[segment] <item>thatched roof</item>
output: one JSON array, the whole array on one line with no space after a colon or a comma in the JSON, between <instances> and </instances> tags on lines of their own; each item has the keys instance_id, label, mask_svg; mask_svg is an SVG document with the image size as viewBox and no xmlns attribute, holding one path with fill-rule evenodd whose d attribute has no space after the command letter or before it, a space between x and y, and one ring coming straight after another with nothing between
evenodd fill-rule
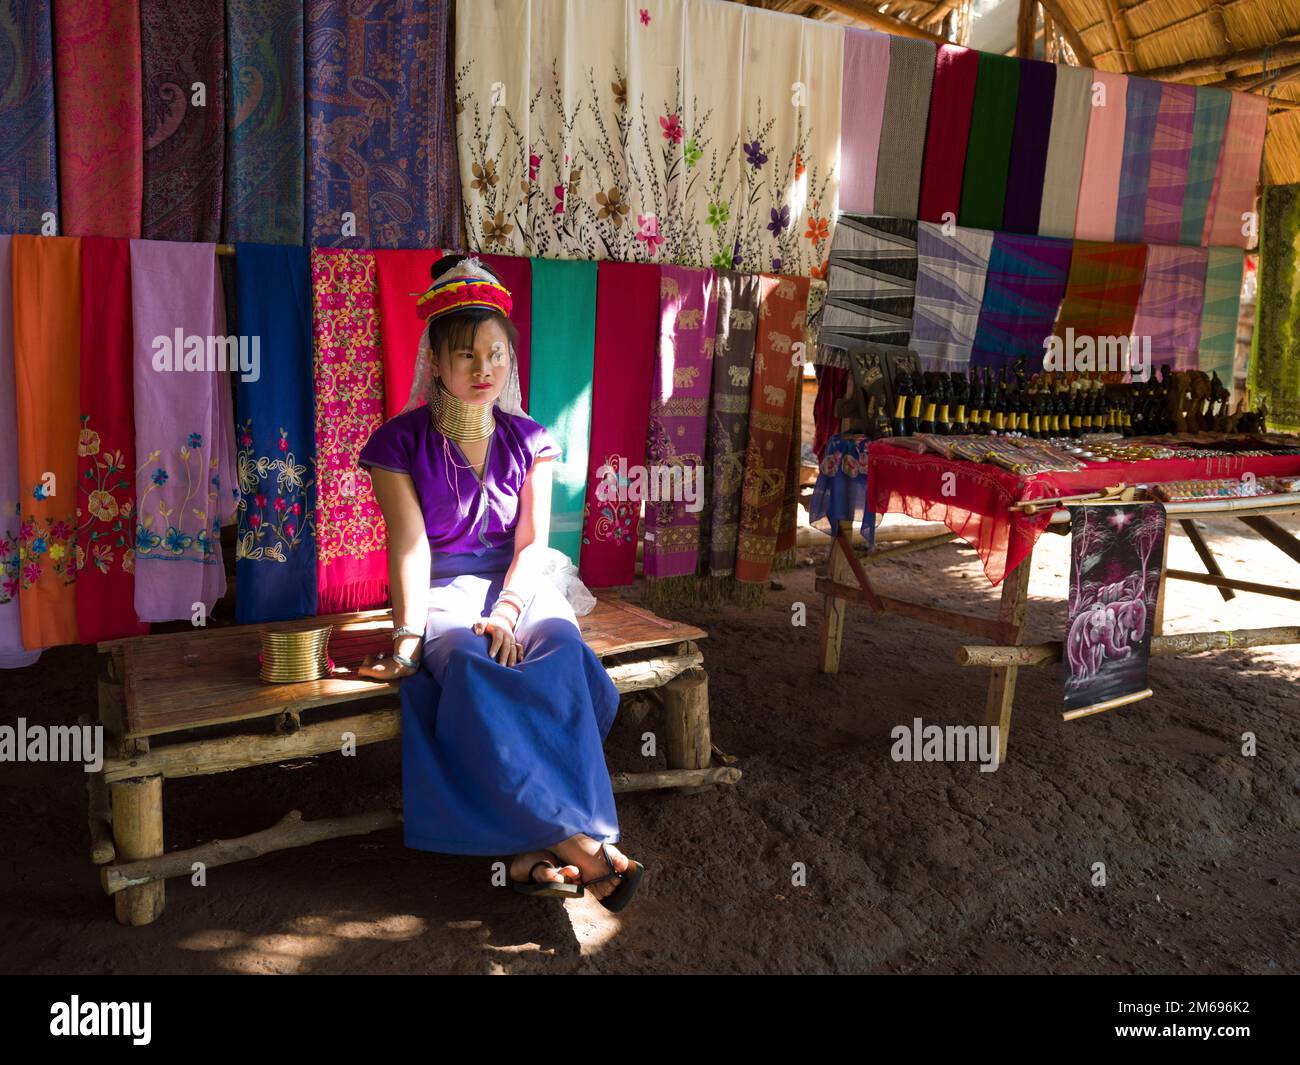
<instances>
[{"instance_id":1,"label":"thatched roof","mask_svg":"<svg viewBox=\"0 0 1300 1065\"><path fill-rule=\"evenodd\" d=\"M1190 84L1202 84L1268 95L1273 100L1265 145L1263 179L1268 184L1300 182L1300 0L1000 0L1019 9L1020 52L1071 63ZM969 39L969 12L995 6L995 0L737 0L734 1L842 24L856 24L886 31L966 43Z\"/></svg>"}]
</instances>

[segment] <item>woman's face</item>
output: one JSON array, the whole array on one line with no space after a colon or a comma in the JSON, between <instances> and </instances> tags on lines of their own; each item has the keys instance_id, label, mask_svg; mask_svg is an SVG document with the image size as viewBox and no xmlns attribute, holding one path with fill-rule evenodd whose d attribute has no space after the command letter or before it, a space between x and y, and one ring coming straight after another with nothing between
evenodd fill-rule
<instances>
[{"instance_id":1,"label":"woman's face","mask_svg":"<svg viewBox=\"0 0 1300 1065\"><path fill-rule=\"evenodd\" d=\"M489 319L478 326L473 348L464 347L448 351L449 345L445 346L439 361L439 375L448 391L467 404L493 403L501 393L508 381L510 358L508 337L501 323L494 319Z\"/></svg>"}]
</instances>

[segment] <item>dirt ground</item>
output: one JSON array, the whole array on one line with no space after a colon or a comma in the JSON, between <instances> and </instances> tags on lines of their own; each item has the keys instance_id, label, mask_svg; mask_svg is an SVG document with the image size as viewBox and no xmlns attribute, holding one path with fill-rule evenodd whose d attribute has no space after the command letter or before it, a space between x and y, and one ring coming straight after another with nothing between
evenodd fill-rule
<instances>
[{"instance_id":1,"label":"dirt ground","mask_svg":"<svg viewBox=\"0 0 1300 1065\"><path fill-rule=\"evenodd\" d=\"M687 610L680 615L705 628L714 742L740 761L742 781L701 794L643 793L619 797L622 846L649 868L637 900L617 917L589 898L573 902L530 899L490 886L487 860L408 851L396 831L326 843L209 870L207 887L170 880L164 918L146 929L119 927L89 859L83 772L76 765L0 764L0 970L11 973L648 972L1276 973L1300 970L1300 718L1297 714L1300 647L1152 659L1154 699L1064 724L1059 666L1021 671L1008 761L991 774L967 764L893 762L889 730L916 717L938 725L980 721L987 672L954 662L955 634L850 608L840 674L816 672L822 601L813 591L815 549L798 569L781 573L763 608ZM166 783L165 825L169 849L257 831L296 807L308 818L358 812L400 800L399 746L389 743L307 762ZM94 709L95 649L65 646L3 679L3 720L69 724ZM971 550L950 545L879 567L881 589L951 608L997 601ZM1296 604L1244 593L1227 604L1208 586L1171 583L1168 631L1297 624ZM1069 540L1046 535L1034 557L1028 639L1060 639ZM1238 523L1218 521L1208 531L1225 569L1259 581L1300 585L1294 564ZM657 727L657 708L621 713L606 746L611 768L650 769L639 753L640 732ZM1170 566L1197 569L1190 542L1178 532L1170 547ZM1246 730L1259 738L1256 757L1239 753ZM807 603L807 626L791 625L794 603ZM1091 886L1095 862L1105 862L1106 887ZM791 884L796 862L806 868L806 884Z\"/></svg>"}]
</instances>

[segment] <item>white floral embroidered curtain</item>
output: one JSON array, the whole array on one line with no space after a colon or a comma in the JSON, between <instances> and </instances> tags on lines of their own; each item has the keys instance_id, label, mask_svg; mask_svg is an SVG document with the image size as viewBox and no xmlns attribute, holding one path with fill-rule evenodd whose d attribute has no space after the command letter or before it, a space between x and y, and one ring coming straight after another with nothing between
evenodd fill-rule
<instances>
[{"instance_id":1,"label":"white floral embroidered curtain","mask_svg":"<svg viewBox=\"0 0 1300 1065\"><path fill-rule=\"evenodd\" d=\"M634 0L458 0L456 15L456 114L466 231L470 249L513 255L668 263L824 277L838 197L843 28L718 0L658 0L644 6Z\"/></svg>"}]
</instances>

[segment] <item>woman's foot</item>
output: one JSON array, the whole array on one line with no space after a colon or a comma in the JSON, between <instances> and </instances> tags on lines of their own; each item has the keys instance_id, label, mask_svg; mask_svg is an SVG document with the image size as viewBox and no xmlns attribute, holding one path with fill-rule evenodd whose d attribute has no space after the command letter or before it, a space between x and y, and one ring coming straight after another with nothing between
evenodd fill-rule
<instances>
[{"instance_id":1,"label":"woman's foot","mask_svg":"<svg viewBox=\"0 0 1300 1065\"><path fill-rule=\"evenodd\" d=\"M610 870L601 852L601 844L587 835L578 834L554 846L552 850L565 862L572 863L565 868L578 867L583 882L607 875ZM586 890L598 899L606 896L616 890L622 880L611 878L592 885ZM616 872L623 873L629 868L630 860L612 844L606 844Z\"/></svg>"},{"instance_id":2,"label":"woman's foot","mask_svg":"<svg viewBox=\"0 0 1300 1065\"><path fill-rule=\"evenodd\" d=\"M511 880L526 884L529 876L529 870L542 861L554 861L556 855L546 851L536 851L516 856L511 863L508 874ZM580 871L577 866L569 864L557 867L539 866L533 869L532 879L537 882L575 883L579 881ZM561 857L561 861L567 860Z\"/></svg>"}]
</instances>

